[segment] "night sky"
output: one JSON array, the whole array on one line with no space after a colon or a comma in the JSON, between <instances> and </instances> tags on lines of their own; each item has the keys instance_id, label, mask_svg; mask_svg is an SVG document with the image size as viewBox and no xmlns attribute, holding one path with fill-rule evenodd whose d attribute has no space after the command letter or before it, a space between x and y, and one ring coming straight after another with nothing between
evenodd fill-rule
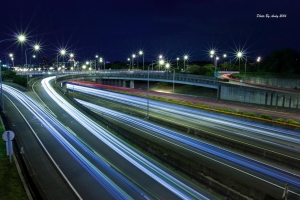
<instances>
[{"instance_id":1,"label":"night sky","mask_svg":"<svg viewBox=\"0 0 300 200\"><path fill-rule=\"evenodd\" d=\"M0 43L0 60L5 60L5 56L11 52L15 54L15 63L25 62L24 53L27 48L27 55L32 55L29 45L38 42L43 50L38 53L39 57L44 56L55 58L59 48L64 48L75 54L75 60L83 60L94 59L96 54L104 57L106 61L126 61L128 57L140 50L144 50L146 62L157 60L158 55L163 54L167 60L174 60L178 57L182 58L184 54L189 54L189 61L209 60L209 50L214 48L221 57L225 53L233 56L235 51L243 49L249 60L260 56L265 57L274 50L285 48L292 48L300 53L300 0L264 0L260 1L240 0L142 0L114 0L51 0L1 0L0 5L0 40L13 38L14 34L25 33L29 39L26 44L20 45L13 41L7 41Z\"/></svg>"}]
</instances>

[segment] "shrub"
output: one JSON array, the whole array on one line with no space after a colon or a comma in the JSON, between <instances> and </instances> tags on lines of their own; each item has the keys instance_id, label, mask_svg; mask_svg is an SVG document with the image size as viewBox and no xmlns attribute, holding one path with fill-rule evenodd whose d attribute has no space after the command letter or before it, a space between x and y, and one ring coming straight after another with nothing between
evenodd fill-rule
<instances>
[{"instance_id":1,"label":"shrub","mask_svg":"<svg viewBox=\"0 0 300 200\"><path fill-rule=\"evenodd\" d=\"M256 117L256 114L250 112L246 112L248 113L245 113L245 115L249 116Z\"/></svg>"},{"instance_id":2,"label":"shrub","mask_svg":"<svg viewBox=\"0 0 300 200\"><path fill-rule=\"evenodd\" d=\"M272 117L266 114L261 114L260 117L264 119L272 120Z\"/></svg>"},{"instance_id":3,"label":"shrub","mask_svg":"<svg viewBox=\"0 0 300 200\"><path fill-rule=\"evenodd\" d=\"M216 107L215 110L227 112L231 112L232 111L228 108L224 108Z\"/></svg>"},{"instance_id":4,"label":"shrub","mask_svg":"<svg viewBox=\"0 0 300 200\"><path fill-rule=\"evenodd\" d=\"M13 82L22 86L27 87L27 78L23 76L19 75L16 75L13 80Z\"/></svg>"},{"instance_id":5,"label":"shrub","mask_svg":"<svg viewBox=\"0 0 300 200\"><path fill-rule=\"evenodd\" d=\"M286 121L282 118L278 118L279 119L275 119L277 120L275 121L284 122Z\"/></svg>"},{"instance_id":6,"label":"shrub","mask_svg":"<svg viewBox=\"0 0 300 200\"><path fill-rule=\"evenodd\" d=\"M239 114L243 114L243 112L237 109L234 111L234 113Z\"/></svg>"},{"instance_id":7,"label":"shrub","mask_svg":"<svg viewBox=\"0 0 300 200\"><path fill-rule=\"evenodd\" d=\"M229 79L225 78L223 79L217 79L220 81L225 82L229 82Z\"/></svg>"},{"instance_id":8,"label":"shrub","mask_svg":"<svg viewBox=\"0 0 300 200\"><path fill-rule=\"evenodd\" d=\"M286 122L290 124L300 124L300 123L292 119L287 119Z\"/></svg>"},{"instance_id":9,"label":"shrub","mask_svg":"<svg viewBox=\"0 0 300 200\"><path fill-rule=\"evenodd\" d=\"M7 79L12 80L15 78L16 74L16 72L15 71L7 70L2 73L2 78L3 80Z\"/></svg>"}]
</instances>

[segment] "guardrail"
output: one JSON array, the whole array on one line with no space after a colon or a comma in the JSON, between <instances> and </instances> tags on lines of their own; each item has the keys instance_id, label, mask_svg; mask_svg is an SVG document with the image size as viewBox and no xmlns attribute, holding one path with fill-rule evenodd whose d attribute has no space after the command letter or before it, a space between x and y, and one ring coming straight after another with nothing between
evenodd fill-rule
<instances>
[{"instance_id":1,"label":"guardrail","mask_svg":"<svg viewBox=\"0 0 300 200\"><path fill-rule=\"evenodd\" d=\"M174 82L198 83L210 85L218 85L219 83L218 78L205 76L187 74L177 73L173 74L173 72L167 71L154 71L150 70L149 72L144 70L112 70L90 71L69 71L65 70L66 71L38 71L16 72L20 75L45 76L53 75L62 76L71 75L77 77L84 75L88 77L100 77L104 78L106 77L113 78L111 77L119 78L147 80L148 76L150 80L155 80L169 82Z\"/></svg>"}]
</instances>

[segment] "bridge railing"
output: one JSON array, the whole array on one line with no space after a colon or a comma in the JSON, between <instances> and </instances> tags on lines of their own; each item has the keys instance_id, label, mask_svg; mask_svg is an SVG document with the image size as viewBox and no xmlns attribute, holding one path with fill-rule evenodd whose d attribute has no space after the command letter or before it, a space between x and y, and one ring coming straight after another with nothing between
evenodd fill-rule
<instances>
[{"instance_id":1,"label":"bridge railing","mask_svg":"<svg viewBox=\"0 0 300 200\"><path fill-rule=\"evenodd\" d=\"M218 79L216 77L212 77L196 75L177 73L173 74L173 72L163 71L150 70L149 72L146 70L111 70L89 71L78 71L64 70L62 71L35 71L17 72L17 74L22 75L48 75L46 76L53 75L76 75L80 76L84 74L86 75L84 76L97 77L111 77L138 78L147 79L148 77L148 72L149 74L149 79L154 80L152 79L161 80L168 80L168 82L174 81L199 83L212 84L216 84L218 83Z\"/></svg>"}]
</instances>

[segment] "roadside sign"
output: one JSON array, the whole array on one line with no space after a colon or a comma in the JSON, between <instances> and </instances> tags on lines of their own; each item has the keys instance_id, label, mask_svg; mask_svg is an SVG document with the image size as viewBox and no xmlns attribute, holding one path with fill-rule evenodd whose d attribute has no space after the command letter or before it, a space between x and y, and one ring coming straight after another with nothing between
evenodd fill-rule
<instances>
[{"instance_id":1,"label":"roadside sign","mask_svg":"<svg viewBox=\"0 0 300 200\"><path fill-rule=\"evenodd\" d=\"M219 75L218 71L215 71L214 74L215 77L218 77Z\"/></svg>"},{"instance_id":2,"label":"roadside sign","mask_svg":"<svg viewBox=\"0 0 300 200\"><path fill-rule=\"evenodd\" d=\"M5 131L2 136L3 140L6 141L6 146L7 154L10 158L10 163L12 164L11 156L13 153L13 145L12 140L14 139L15 135L13 131L7 130L9 131Z\"/></svg>"},{"instance_id":3,"label":"roadside sign","mask_svg":"<svg viewBox=\"0 0 300 200\"><path fill-rule=\"evenodd\" d=\"M15 135L13 131L7 130L9 131L5 131L2 136L3 140L7 142L8 141L10 141L14 139Z\"/></svg>"}]
</instances>

